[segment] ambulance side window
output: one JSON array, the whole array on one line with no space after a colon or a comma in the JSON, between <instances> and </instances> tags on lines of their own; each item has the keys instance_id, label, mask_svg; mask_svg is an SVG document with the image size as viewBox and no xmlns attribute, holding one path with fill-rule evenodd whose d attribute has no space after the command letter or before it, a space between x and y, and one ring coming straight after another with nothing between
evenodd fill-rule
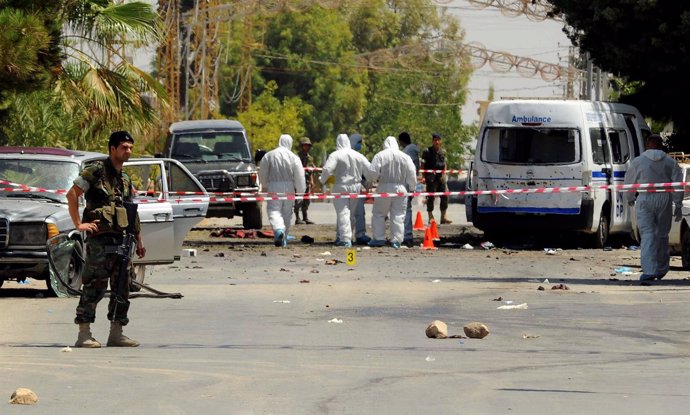
<instances>
[{"instance_id":1,"label":"ambulance side window","mask_svg":"<svg viewBox=\"0 0 690 415\"><path fill-rule=\"evenodd\" d=\"M611 145L611 149L613 158L613 162L616 164L622 164L626 162L630 159L630 153L628 145L628 140L627 133L623 130L609 130L609 137Z\"/></svg>"},{"instance_id":2,"label":"ambulance side window","mask_svg":"<svg viewBox=\"0 0 690 415\"><path fill-rule=\"evenodd\" d=\"M605 164L609 161L608 147L606 144L606 138L605 131L600 128L593 128L589 130L592 150L592 154L594 163L599 164Z\"/></svg>"},{"instance_id":3,"label":"ambulance side window","mask_svg":"<svg viewBox=\"0 0 690 415\"><path fill-rule=\"evenodd\" d=\"M629 114L625 114L624 117L627 126L630 131L632 136L633 152L634 156L637 156L641 154L639 142L639 138L637 134L636 125L634 116Z\"/></svg>"}]
</instances>

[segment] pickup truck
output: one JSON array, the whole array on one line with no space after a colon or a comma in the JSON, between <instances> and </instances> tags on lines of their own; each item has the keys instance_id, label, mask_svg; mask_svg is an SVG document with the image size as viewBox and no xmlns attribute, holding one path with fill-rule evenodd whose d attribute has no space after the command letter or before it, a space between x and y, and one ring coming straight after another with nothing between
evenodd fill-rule
<instances>
[{"instance_id":1,"label":"pickup truck","mask_svg":"<svg viewBox=\"0 0 690 415\"><path fill-rule=\"evenodd\" d=\"M260 187L258 180L257 167L253 159L245 128L236 120L199 120L197 121L184 121L173 123L169 129L169 135L162 153L157 156L176 159L185 165L197 178L208 192L222 193L211 198L208 210L207 217L227 217L242 216L244 229L260 229L262 225L261 205L257 202L235 202L223 200L237 194L247 196L256 195Z\"/></svg>"}]
</instances>

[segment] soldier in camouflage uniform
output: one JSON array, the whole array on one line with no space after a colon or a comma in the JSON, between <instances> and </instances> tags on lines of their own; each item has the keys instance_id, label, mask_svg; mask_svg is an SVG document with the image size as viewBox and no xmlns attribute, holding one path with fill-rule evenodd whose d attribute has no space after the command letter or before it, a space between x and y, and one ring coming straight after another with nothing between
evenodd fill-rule
<instances>
[{"instance_id":1,"label":"soldier in camouflage uniform","mask_svg":"<svg viewBox=\"0 0 690 415\"><path fill-rule=\"evenodd\" d=\"M103 298L110 282L111 291L115 286L118 273L116 248L122 242L123 234L127 221L123 206L123 202L131 202L133 195L133 187L130 179L122 170L123 164L131 156L134 140L127 131L119 131L111 134L108 145L109 149L109 158L102 162L97 162L85 168L67 194L69 212L77 230L88 233L85 264L82 278L83 282L83 290L76 311L75 323L79 325L79 333L75 347L98 348L102 345L93 338L90 329L90 323L94 322L98 302ZM111 322L110 334L106 346L123 347L137 347L139 343L122 334L122 329L129 321L127 315L129 307L129 281L123 294L124 302L118 302L112 294L108 308L108 318ZM144 256L146 251L141 240L138 214L134 226L137 243L136 251L140 258ZM85 197L86 206L80 219L78 201L82 193Z\"/></svg>"},{"instance_id":2,"label":"soldier in camouflage uniform","mask_svg":"<svg viewBox=\"0 0 690 415\"><path fill-rule=\"evenodd\" d=\"M309 154L312 144L308 137L302 137L299 141L299 150L297 154L301 161L303 167L315 167L313 157ZM307 212L310 203L310 199L305 199L301 200L296 200L294 207L294 211L296 219L294 224L311 224L315 223L308 219ZM305 170L305 176L306 188L305 195L310 193L313 186L313 170ZM300 220L299 214L300 208L302 212L302 220Z\"/></svg>"},{"instance_id":3,"label":"soldier in camouflage uniform","mask_svg":"<svg viewBox=\"0 0 690 415\"><path fill-rule=\"evenodd\" d=\"M434 170L446 170L446 150L441 145L441 138L440 134L434 133L432 136L432 146L427 148L422 154L421 163L421 169ZM434 173L424 172L424 178L426 185L426 191L431 193L448 191L446 173ZM447 217L448 199L448 195L440 195L441 224L450 224L453 222ZM427 209L429 220L429 224L434 218L433 214L434 204L434 196L427 196Z\"/></svg>"}]
</instances>

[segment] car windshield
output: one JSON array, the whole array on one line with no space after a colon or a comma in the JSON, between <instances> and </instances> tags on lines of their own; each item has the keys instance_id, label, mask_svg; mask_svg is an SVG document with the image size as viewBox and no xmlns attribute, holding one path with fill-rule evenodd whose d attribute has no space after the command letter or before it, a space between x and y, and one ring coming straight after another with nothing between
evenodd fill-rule
<instances>
[{"instance_id":1,"label":"car windshield","mask_svg":"<svg viewBox=\"0 0 690 415\"><path fill-rule=\"evenodd\" d=\"M0 197L27 198L42 198L55 201L66 202L65 190L68 190L79 173L79 166L76 162L20 159L0 159L0 189ZM24 188L39 188L51 190L62 190L61 194L36 190L16 192L6 189L21 189Z\"/></svg>"},{"instance_id":2,"label":"car windshield","mask_svg":"<svg viewBox=\"0 0 690 415\"><path fill-rule=\"evenodd\" d=\"M174 135L173 140L172 157L183 161L191 161L195 160L207 162L220 161L238 161L251 162L249 147L246 139L244 135L241 131L224 131L222 132L199 132L179 133Z\"/></svg>"}]
</instances>

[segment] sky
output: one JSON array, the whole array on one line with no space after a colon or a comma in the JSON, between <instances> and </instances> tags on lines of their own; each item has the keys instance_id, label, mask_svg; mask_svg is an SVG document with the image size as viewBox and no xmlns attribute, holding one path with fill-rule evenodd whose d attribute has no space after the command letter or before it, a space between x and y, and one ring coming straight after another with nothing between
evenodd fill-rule
<instances>
[{"instance_id":1,"label":"sky","mask_svg":"<svg viewBox=\"0 0 690 415\"><path fill-rule=\"evenodd\" d=\"M498 8L492 7L481 9L475 7L467 0L456 0L448 3L449 12L458 17L461 26L465 31L465 43L476 42L482 43L488 50L508 52L513 55L532 58L541 61L566 66L568 50L571 43L562 31L563 23L552 20L537 22L531 21L523 15L516 17L505 17ZM478 120L476 100L487 99L490 85L494 85L494 98L509 97L558 97L563 95L564 81L560 79L554 82L546 82L538 75L527 79L514 70L504 73L494 72L488 63L473 73L469 83L468 97L462 111L463 122L468 124Z\"/></svg>"}]
</instances>

